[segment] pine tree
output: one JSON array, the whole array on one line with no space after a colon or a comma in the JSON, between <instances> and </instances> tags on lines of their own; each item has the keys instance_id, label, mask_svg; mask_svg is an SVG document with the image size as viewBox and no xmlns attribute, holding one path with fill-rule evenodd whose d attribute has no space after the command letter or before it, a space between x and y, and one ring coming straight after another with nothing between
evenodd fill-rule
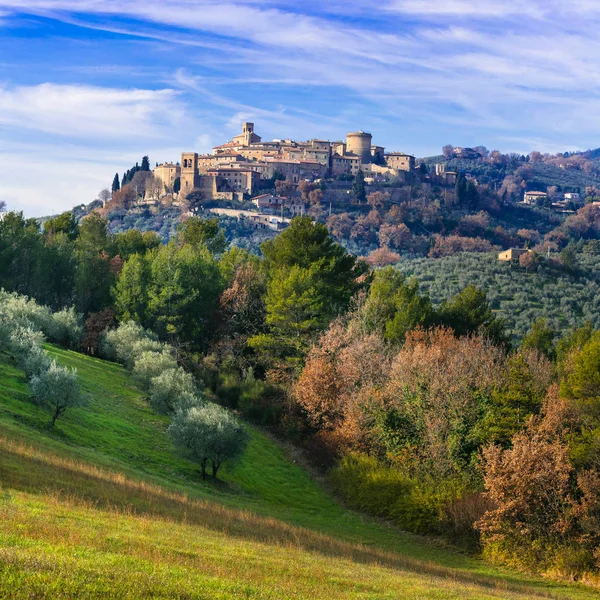
<instances>
[{"instance_id":1,"label":"pine tree","mask_svg":"<svg viewBox=\"0 0 600 600\"><path fill-rule=\"evenodd\" d=\"M112 185L112 191L113 193L119 190L120 188L119 176L118 173L115 173L115 174Z\"/></svg>"}]
</instances>

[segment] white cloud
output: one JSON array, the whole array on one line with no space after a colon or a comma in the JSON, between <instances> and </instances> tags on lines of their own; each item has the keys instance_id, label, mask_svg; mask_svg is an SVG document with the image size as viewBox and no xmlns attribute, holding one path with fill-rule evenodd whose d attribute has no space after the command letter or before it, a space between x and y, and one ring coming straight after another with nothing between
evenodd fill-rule
<instances>
[{"instance_id":1,"label":"white cloud","mask_svg":"<svg viewBox=\"0 0 600 600\"><path fill-rule=\"evenodd\" d=\"M426 149L417 127L428 128L428 139L441 143L483 143L491 146L518 143L520 151L528 140L542 148L597 146L600 135L600 45L595 34L600 23L600 3L596 0L415 0L386 0L376 8L365 0L296 3L291 0L231 0L221 3L210 0L147 0L135 3L123 0L0 0L0 10L47 15L83 26L147 38L161 45L179 46L182 67L164 84L177 90L123 90L72 85L66 86L0 87L0 125L76 138L88 146L97 138L107 142L134 139L138 148L176 141L183 148L203 150L231 135L243 119L255 120L260 133L280 137L341 136L347 126L380 128L376 135L387 138L386 143L397 146L399 140L405 150ZM263 84L268 93L244 94L247 85L258 91ZM325 98L326 110L320 111L319 98ZM408 126L415 139L403 137ZM85 70L73 74L85 79Z\"/></svg>"},{"instance_id":2,"label":"white cloud","mask_svg":"<svg viewBox=\"0 0 600 600\"><path fill-rule=\"evenodd\" d=\"M85 86L46 83L34 86L0 87L0 124L6 128L31 130L65 137L108 140L120 140L126 135L150 138L163 136L166 129L180 126L184 116L183 105L178 101L176 92L172 90L126 90Z\"/></svg>"}]
</instances>

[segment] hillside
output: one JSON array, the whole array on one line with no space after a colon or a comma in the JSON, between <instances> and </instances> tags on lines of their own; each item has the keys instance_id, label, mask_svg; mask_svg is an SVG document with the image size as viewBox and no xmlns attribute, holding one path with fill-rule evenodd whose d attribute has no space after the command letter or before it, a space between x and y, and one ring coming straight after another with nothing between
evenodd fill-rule
<instances>
[{"instance_id":1,"label":"hillside","mask_svg":"<svg viewBox=\"0 0 600 600\"><path fill-rule=\"evenodd\" d=\"M398 266L406 275L416 278L435 304L439 304L469 285L474 285L485 291L493 309L506 321L508 329L516 339L521 339L538 317L546 318L555 331L564 334L572 327L580 327L589 321L595 329L600 326L599 300L600 296L600 274L597 256L581 253L577 255L579 266L575 273L571 274L550 269L542 265L533 272L526 272L522 268L498 261L496 253L464 253L437 259L423 258L402 261Z\"/></svg>"},{"instance_id":2,"label":"hillside","mask_svg":"<svg viewBox=\"0 0 600 600\"><path fill-rule=\"evenodd\" d=\"M239 466L223 473L222 483L200 484L195 465L176 457L164 431L167 420L152 413L122 367L49 346L49 350L61 364L76 367L85 391L91 396L90 408L68 412L53 431L46 429L47 415L29 403L25 377L6 355L0 354L0 597L99 597L262 598L590 598L595 596L584 588L530 579L492 568L482 562L451 551L440 544L405 534L344 509L297 464L289 460L279 446L259 431L253 431L251 446Z\"/></svg>"}]
</instances>

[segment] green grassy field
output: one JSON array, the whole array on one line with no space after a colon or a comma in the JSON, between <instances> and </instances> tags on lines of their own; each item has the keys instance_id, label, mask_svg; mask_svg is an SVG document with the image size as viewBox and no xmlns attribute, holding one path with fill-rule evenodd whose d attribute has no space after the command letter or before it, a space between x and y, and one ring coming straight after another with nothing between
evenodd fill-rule
<instances>
[{"instance_id":1,"label":"green grassy field","mask_svg":"<svg viewBox=\"0 0 600 600\"><path fill-rule=\"evenodd\" d=\"M259 431L252 431L252 442L242 462L233 469L225 470L219 483L201 482L195 465L177 457L165 431L168 420L153 413L122 367L52 347L48 348L61 364L76 367L85 392L90 395L90 407L69 411L53 430L47 429L48 416L29 402L24 375L5 354L0 356L0 598L10 597L319 598L596 598L592 589L532 578L499 569L446 547L440 542L414 536L344 509L270 438Z\"/></svg>"}]
</instances>

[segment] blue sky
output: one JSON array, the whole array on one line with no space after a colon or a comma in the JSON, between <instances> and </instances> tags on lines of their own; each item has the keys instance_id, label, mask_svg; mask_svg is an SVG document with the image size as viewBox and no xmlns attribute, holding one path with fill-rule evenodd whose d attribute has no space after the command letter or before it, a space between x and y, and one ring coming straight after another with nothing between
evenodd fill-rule
<instances>
[{"instance_id":1,"label":"blue sky","mask_svg":"<svg viewBox=\"0 0 600 600\"><path fill-rule=\"evenodd\" d=\"M600 3L596 0L413 0L347 1L233 0L223 2L196 0L0 0L0 199L31 216L53 213L90 201L120 173L147 153L153 163L178 159L182 150L207 151L237 134L243 120L251 120L265 140L277 137L341 139L348 130L362 129L372 132L375 143L421 156L439 153L442 145L485 145L489 148L524 153L535 149L551 152L600 147Z\"/></svg>"}]
</instances>

